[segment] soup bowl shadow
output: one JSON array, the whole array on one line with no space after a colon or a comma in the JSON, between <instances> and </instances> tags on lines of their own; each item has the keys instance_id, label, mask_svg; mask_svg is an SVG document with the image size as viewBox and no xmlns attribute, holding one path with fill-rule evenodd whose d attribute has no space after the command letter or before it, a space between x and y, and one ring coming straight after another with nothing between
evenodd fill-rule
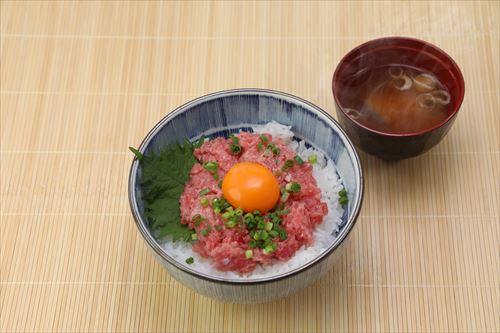
<instances>
[{"instance_id":1,"label":"soup bowl shadow","mask_svg":"<svg viewBox=\"0 0 500 333\"><path fill-rule=\"evenodd\" d=\"M370 154L386 160L398 160L417 156L427 151L439 143L447 133L451 127L461 106L465 92L465 83L461 72L458 66L451 57L442 50L427 42L413 38L401 37L385 37L369 41L353 49L342 58L334 73L332 81L332 91L335 103L338 120L357 147ZM378 131L367 126L351 118L347 113L348 107L345 102L346 90L350 88L344 84L347 78L364 68L375 68L389 65L401 65L416 68L433 74L450 91L451 107L447 117L441 122L420 132L400 134Z\"/></svg>"},{"instance_id":2,"label":"soup bowl shadow","mask_svg":"<svg viewBox=\"0 0 500 333\"><path fill-rule=\"evenodd\" d=\"M230 279L197 270L181 260L177 260L162 247L160 241L154 237L144 212L141 188L141 166L137 159L133 160L129 176L129 201L132 213L139 231L155 257L175 279L197 292L222 301L242 303L256 303L269 301L287 296L300 290L314 282L331 268L342 253L349 235L354 226L360 211L363 197L363 178L361 165L355 149L345 133L338 124L330 115L313 104L291 95L274 91L257 89L239 89L220 92L201 97L185 104L170 113L157 124L144 139L139 148L140 153L147 154L157 152L168 144L188 138L192 140L204 135L210 137L225 136L243 129L250 130L249 124L263 124L273 120L286 125L291 125L295 136L323 151L334 163L348 193L348 202L338 231L332 237L332 244L320 255L298 267L283 273L264 278Z\"/></svg>"}]
</instances>

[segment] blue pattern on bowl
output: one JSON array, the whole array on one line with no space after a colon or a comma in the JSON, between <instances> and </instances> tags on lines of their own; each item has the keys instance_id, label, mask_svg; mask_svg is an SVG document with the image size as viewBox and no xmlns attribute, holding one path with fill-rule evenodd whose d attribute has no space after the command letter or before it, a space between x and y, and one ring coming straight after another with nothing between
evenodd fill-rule
<instances>
[{"instance_id":1,"label":"blue pattern on bowl","mask_svg":"<svg viewBox=\"0 0 500 333\"><path fill-rule=\"evenodd\" d=\"M317 107L305 101L290 95L267 90L241 89L211 94L187 103L171 113L158 123L143 141L139 150L145 154L156 152L170 143L188 138L195 139L203 134L210 137L223 135L227 136L242 129L249 129L248 124L263 124L274 120L283 124L290 125L297 138L303 140L324 152L336 165L339 174L349 194L349 201L338 236L332 245L322 256L307 264L282 276L265 279L250 279L246 281L223 280L202 274L180 265L170 258L151 235L147 226L147 221L143 213L143 204L141 199L140 180L141 169L137 159L133 162L130 175L129 186L130 202L135 219L140 230L161 261L176 278L188 280L194 276L194 284L197 278L203 279L205 283L242 284L262 283L285 278L301 272L331 254L345 238L355 222L362 202L363 182L360 162L354 147L340 127L329 115ZM228 300L239 300L209 291L212 286L205 286L202 291L197 285L189 285L193 288L203 293ZM186 274L192 276L187 279ZM249 301L261 301L258 299Z\"/></svg>"}]
</instances>

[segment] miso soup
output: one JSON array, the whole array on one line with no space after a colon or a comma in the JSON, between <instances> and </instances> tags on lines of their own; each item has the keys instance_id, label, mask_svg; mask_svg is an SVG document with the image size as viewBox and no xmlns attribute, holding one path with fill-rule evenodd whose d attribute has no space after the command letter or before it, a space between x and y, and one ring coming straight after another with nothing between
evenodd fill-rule
<instances>
[{"instance_id":1,"label":"miso soup","mask_svg":"<svg viewBox=\"0 0 500 333\"><path fill-rule=\"evenodd\" d=\"M448 116L451 110L450 95L446 87L432 74L412 67L397 65L392 65L374 68L364 68L344 79L344 95L342 99L342 105L348 116L365 126L378 131L397 134L412 133L419 132L433 127L444 121Z\"/></svg>"}]
</instances>

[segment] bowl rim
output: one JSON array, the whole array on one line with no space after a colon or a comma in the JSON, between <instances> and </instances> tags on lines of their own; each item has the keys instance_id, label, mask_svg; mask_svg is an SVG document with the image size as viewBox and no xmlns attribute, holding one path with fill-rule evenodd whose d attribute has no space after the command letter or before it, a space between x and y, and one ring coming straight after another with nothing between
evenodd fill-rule
<instances>
[{"instance_id":1,"label":"bowl rim","mask_svg":"<svg viewBox=\"0 0 500 333\"><path fill-rule=\"evenodd\" d=\"M445 125L455 117L460 109L465 96L465 81L459 66L449 54L437 46L429 42L417 38L401 36L387 36L383 37L372 39L357 46L343 56L337 65L332 78L332 92L334 99L336 105L347 118L356 125L370 132L389 137L416 137L433 131ZM431 127L417 132L405 133L394 133L379 131L362 124L349 116L341 105L334 88L335 87L335 83L339 81L339 73L341 66L347 62L347 58L356 52L369 45L375 43L383 42L384 41L402 42L407 41L414 42L430 48L439 53L448 61L450 66L455 70L457 80L461 88L457 102L451 113L441 122ZM398 47L395 43L392 47Z\"/></svg>"},{"instance_id":2,"label":"bowl rim","mask_svg":"<svg viewBox=\"0 0 500 333\"><path fill-rule=\"evenodd\" d=\"M359 186L359 190L355 200L351 214L341 232L327 249L317 257L294 269L274 276L261 278L249 278L244 280L215 277L192 269L181 264L169 255L160 245L149 231L146 220L145 222L139 213L135 192L137 171L139 163L138 159L134 157L129 171L128 190L129 205L137 227L148 245L158 256L176 268L194 277L221 284L234 285L248 285L269 283L292 277L311 268L329 256L340 246L350 233L353 228L360 213L364 195L364 179L362 167L359 156L353 144L339 124L330 114L313 104L292 94L267 89L251 88L242 88L220 91L207 94L183 104L170 112L155 125L142 141L138 149L142 154L153 138L165 124L178 115L195 105L222 97L242 95L263 95L283 99L302 106L313 113L320 116L338 133L348 152L353 162L356 176Z\"/></svg>"}]
</instances>

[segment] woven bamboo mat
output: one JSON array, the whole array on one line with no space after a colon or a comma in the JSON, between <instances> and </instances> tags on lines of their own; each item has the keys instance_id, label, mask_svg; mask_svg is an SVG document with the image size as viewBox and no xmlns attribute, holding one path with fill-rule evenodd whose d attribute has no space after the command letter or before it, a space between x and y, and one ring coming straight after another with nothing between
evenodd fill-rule
<instances>
[{"instance_id":1,"label":"woven bamboo mat","mask_svg":"<svg viewBox=\"0 0 500 333\"><path fill-rule=\"evenodd\" d=\"M1 2L1 120L0 327L2 331L378 331L500 331L499 90L500 4L496 2L425 3L340 3L239 3ZM366 196L361 216L344 256L336 267L317 284L289 298L263 305L233 305L220 303L194 293L170 278L154 259L136 229L128 209L126 180L132 157L126 147L137 144L160 118L178 105L209 92L240 87L268 88L293 93L334 113L330 87L332 73L340 58L355 46L371 38L386 35L409 35L435 43L451 54L463 70L466 81L466 98L455 125L442 143L421 158L390 164L362 154L366 178Z\"/></svg>"}]
</instances>

